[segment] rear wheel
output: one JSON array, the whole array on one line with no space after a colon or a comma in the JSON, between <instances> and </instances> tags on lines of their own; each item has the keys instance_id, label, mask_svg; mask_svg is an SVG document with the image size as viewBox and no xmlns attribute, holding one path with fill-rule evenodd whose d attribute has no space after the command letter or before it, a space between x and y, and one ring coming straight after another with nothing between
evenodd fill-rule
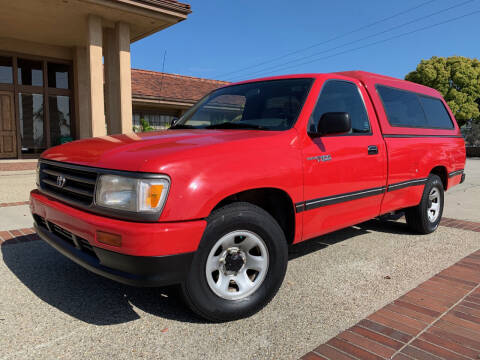
<instances>
[{"instance_id":1,"label":"rear wheel","mask_svg":"<svg viewBox=\"0 0 480 360\"><path fill-rule=\"evenodd\" d=\"M444 195L443 184L440 177L431 173L424 188L421 202L418 206L406 209L405 213L407 224L414 230L420 233L427 234L435 231L438 227L442 217L444 202Z\"/></svg>"},{"instance_id":2,"label":"rear wheel","mask_svg":"<svg viewBox=\"0 0 480 360\"><path fill-rule=\"evenodd\" d=\"M284 233L273 217L261 208L248 203L241 202L228 205L216 211L207 219L208 223L203 237L194 258L190 271L186 280L182 285L182 292L187 303L194 312L207 319L215 322L235 320L249 316L259 311L271 300L281 286L287 268L288 256L287 244Z\"/></svg>"}]
</instances>

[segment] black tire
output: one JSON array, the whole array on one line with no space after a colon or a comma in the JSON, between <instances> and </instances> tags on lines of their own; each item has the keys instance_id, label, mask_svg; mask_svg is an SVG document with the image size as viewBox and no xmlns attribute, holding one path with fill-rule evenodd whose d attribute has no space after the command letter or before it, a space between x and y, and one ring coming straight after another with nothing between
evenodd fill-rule
<instances>
[{"instance_id":1,"label":"black tire","mask_svg":"<svg viewBox=\"0 0 480 360\"><path fill-rule=\"evenodd\" d=\"M213 212L207 219L207 226L197 251L194 257L187 279L181 286L183 296L187 304L195 313L208 320L216 322L232 321L250 316L259 311L270 302L277 292L283 281L286 272L288 260L288 248L284 233L282 229L271 215L259 207L248 203L238 202L223 207ZM268 250L269 263L264 279L254 293L243 298L235 300L222 298L213 292L207 280L206 267L208 256L219 239L225 235L237 230L245 230L257 234L262 239Z\"/></svg>"},{"instance_id":2,"label":"black tire","mask_svg":"<svg viewBox=\"0 0 480 360\"><path fill-rule=\"evenodd\" d=\"M422 234L428 234L434 232L438 227L443 213L444 199L444 191L443 184L439 176L432 174L430 174L424 188L424 190L420 204L417 206L406 209L405 212L406 221L412 230ZM428 215L430 204L429 196L433 189L437 189L440 203L439 205L438 216L432 221Z\"/></svg>"}]
</instances>

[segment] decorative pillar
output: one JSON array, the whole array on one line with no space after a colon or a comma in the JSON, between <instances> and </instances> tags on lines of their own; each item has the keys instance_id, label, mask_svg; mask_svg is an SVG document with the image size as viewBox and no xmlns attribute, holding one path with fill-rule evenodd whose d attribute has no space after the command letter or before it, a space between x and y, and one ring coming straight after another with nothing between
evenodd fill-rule
<instances>
[{"instance_id":1,"label":"decorative pillar","mask_svg":"<svg viewBox=\"0 0 480 360\"><path fill-rule=\"evenodd\" d=\"M130 32L129 25L123 22L115 23L115 29L107 29L105 33L105 39L106 41L104 49L105 73L106 79L105 83L107 111L107 122L108 134L127 133L132 132L132 110L131 75L130 44Z\"/></svg>"},{"instance_id":2,"label":"decorative pillar","mask_svg":"<svg viewBox=\"0 0 480 360\"><path fill-rule=\"evenodd\" d=\"M96 137L106 135L105 116L104 93L103 74L103 60L102 45L103 39L102 22L101 18L97 16L89 15L88 20L87 58L89 73L90 97L90 115L91 131L90 136Z\"/></svg>"},{"instance_id":3,"label":"decorative pillar","mask_svg":"<svg viewBox=\"0 0 480 360\"><path fill-rule=\"evenodd\" d=\"M74 50L74 68L75 100L74 102L75 108L76 137L80 139L91 137L92 132L92 128L90 104L90 92L89 69L87 57L87 51L86 47L76 47Z\"/></svg>"}]
</instances>

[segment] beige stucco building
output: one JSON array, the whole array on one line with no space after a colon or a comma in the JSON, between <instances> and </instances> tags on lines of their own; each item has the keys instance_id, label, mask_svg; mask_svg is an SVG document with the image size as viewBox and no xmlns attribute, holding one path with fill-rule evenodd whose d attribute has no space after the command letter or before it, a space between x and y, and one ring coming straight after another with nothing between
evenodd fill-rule
<instances>
[{"instance_id":1,"label":"beige stucco building","mask_svg":"<svg viewBox=\"0 0 480 360\"><path fill-rule=\"evenodd\" d=\"M48 147L74 139L118 133L130 132L132 128L132 78L130 52L131 43L186 19L190 11L190 6L170 0L0 0L0 158L23 158L34 157ZM157 111L161 107L172 110L172 116L179 115L188 104L177 107L172 101L168 104L168 97L143 96L139 89L134 97L140 111Z\"/></svg>"}]
</instances>

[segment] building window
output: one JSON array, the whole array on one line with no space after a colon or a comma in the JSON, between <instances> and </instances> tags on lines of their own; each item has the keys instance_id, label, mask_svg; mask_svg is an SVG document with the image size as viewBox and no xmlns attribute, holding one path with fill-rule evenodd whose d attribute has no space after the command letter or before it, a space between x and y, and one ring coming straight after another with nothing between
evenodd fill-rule
<instances>
[{"instance_id":1,"label":"building window","mask_svg":"<svg viewBox=\"0 0 480 360\"><path fill-rule=\"evenodd\" d=\"M38 61L23 59L18 59L18 65L17 63L18 71L18 85L25 85L36 86L43 87L43 75L42 62Z\"/></svg>"},{"instance_id":2,"label":"building window","mask_svg":"<svg viewBox=\"0 0 480 360\"><path fill-rule=\"evenodd\" d=\"M47 67L48 77L48 87L53 88L65 89L69 89L69 73L70 67L66 64L61 64L53 63L49 62Z\"/></svg>"},{"instance_id":3,"label":"building window","mask_svg":"<svg viewBox=\"0 0 480 360\"><path fill-rule=\"evenodd\" d=\"M141 119L145 120L148 125L154 129L152 130L161 130L168 129L173 119L177 118L177 116L161 114L161 113L152 112L135 111L133 114L133 127L135 132L142 132L143 128Z\"/></svg>"},{"instance_id":4,"label":"building window","mask_svg":"<svg viewBox=\"0 0 480 360\"><path fill-rule=\"evenodd\" d=\"M12 59L8 57L0 57L0 83L8 84L12 84L13 82L13 70Z\"/></svg>"}]
</instances>

